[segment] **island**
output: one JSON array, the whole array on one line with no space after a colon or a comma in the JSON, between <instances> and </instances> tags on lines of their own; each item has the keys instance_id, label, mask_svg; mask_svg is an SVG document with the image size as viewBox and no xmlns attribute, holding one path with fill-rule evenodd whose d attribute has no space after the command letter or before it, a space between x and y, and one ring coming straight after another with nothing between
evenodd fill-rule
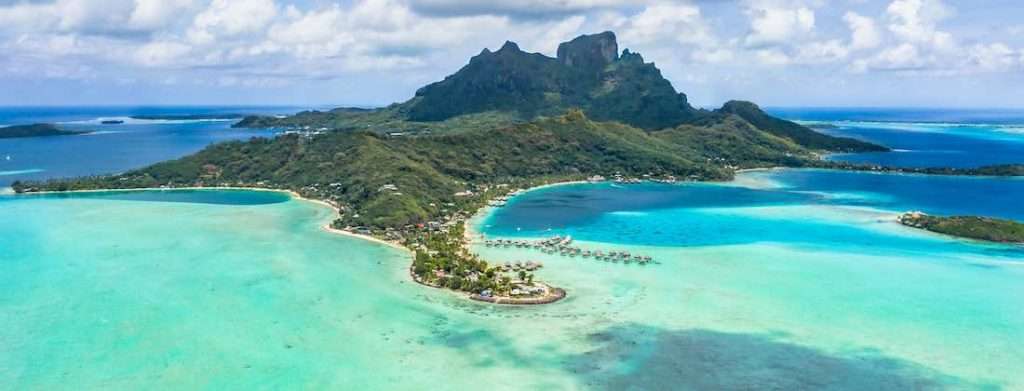
<instances>
[{"instance_id":1,"label":"island","mask_svg":"<svg viewBox=\"0 0 1024 391\"><path fill-rule=\"evenodd\" d=\"M828 123L815 123L811 124L804 124L809 128L819 130L840 129L840 127L834 124Z\"/></svg>"},{"instance_id":2,"label":"island","mask_svg":"<svg viewBox=\"0 0 1024 391\"><path fill-rule=\"evenodd\" d=\"M1009 220L975 216L933 216L917 211L905 213L899 216L898 221L903 225L942 234L964 238L1003 243L1024 243L1024 224Z\"/></svg>"},{"instance_id":3,"label":"island","mask_svg":"<svg viewBox=\"0 0 1024 391\"><path fill-rule=\"evenodd\" d=\"M506 42L497 52L485 49L454 74L418 90L410 100L377 109L340 108L328 111L308 111L285 117L249 116L235 126L288 129L275 137L217 143L186 157L119 174L45 181L19 181L11 186L18 192L201 187L232 187L277 189L329 204L338 211L330 229L387 241L411 251L410 278L423 285L463 292L468 298L496 304L543 304L565 297L566 291L534 279L538 264L527 258L509 265L491 264L470 251L470 244L489 241L467 231L467 222L484 208L502 208L507 198L533 187L564 182L609 180L627 184L641 182L723 181L732 179L737 170L768 167L817 167L823 154L838 152L885 152L889 148L861 140L830 136L769 115L752 102L730 101L717 110L696 109L641 54L619 49L614 33L583 35L559 46L555 57L521 51L516 43ZM604 254L595 249L576 248L563 241L553 244L503 242L502 246L529 246L565 257L588 256L640 267L657 267L657 262L641 254Z\"/></svg>"},{"instance_id":4,"label":"island","mask_svg":"<svg viewBox=\"0 0 1024 391\"><path fill-rule=\"evenodd\" d=\"M122 124L125 122L122 120L103 120L102 119L101 124L106 125L115 125Z\"/></svg>"},{"instance_id":5,"label":"island","mask_svg":"<svg viewBox=\"0 0 1024 391\"><path fill-rule=\"evenodd\" d=\"M36 123L38 124L8 126L0 128L0 139L5 138L47 137L58 136L80 135L90 133L89 131L71 131L58 128L56 125L44 123Z\"/></svg>"}]
</instances>

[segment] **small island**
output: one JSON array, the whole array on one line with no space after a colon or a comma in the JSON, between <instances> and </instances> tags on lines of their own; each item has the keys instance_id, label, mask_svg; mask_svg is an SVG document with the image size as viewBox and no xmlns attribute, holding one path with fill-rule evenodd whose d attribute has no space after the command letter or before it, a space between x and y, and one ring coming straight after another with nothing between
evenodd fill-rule
<instances>
[{"instance_id":1,"label":"small island","mask_svg":"<svg viewBox=\"0 0 1024 391\"><path fill-rule=\"evenodd\" d=\"M820 130L824 130L839 129L840 127L836 125L829 123L815 123L811 124L805 124L803 125L811 129Z\"/></svg>"},{"instance_id":2,"label":"small island","mask_svg":"<svg viewBox=\"0 0 1024 391\"><path fill-rule=\"evenodd\" d=\"M52 124L39 123L28 125L17 125L0 128L0 139L7 138L47 137L54 136L59 136L78 135L91 133L87 131L72 131L61 129Z\"/></svg>"},{"instance_id":3,"label":"small island","mask_svg":"<svg viewBox=\"0 0 1024 391\"><path fill-rule=\"evenodd\" d=\"M902 214L897 220L903 225L942 234L959 237L1001 243L1024 243L1024 224L1014 221L974 216L954 216L948 217L928 215L924 213L915 211Z\"/></svg>"}]
</instances>

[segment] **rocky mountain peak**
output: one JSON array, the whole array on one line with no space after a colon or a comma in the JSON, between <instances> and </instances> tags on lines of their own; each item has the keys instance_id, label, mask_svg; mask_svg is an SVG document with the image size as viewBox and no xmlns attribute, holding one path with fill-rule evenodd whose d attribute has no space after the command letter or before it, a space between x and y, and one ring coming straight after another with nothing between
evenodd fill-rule
<instances>
[{"instance_id":1,"label":"rocky mountain peak","mask_svg":"<svg viewBox=\"0 0 1024 391\"><path fill-rule=\"evenodd\" d=\"M498 51L498 53L509 52L521 52L521 51L518 45L514 42L510 41L506 41L503 45Z\"/></svg>"},{"instance_id":2,"label":"rocky mountain peak","mask_svg":"<svg viewBox=\"0 0 1024 391\"><path fill-rule=\"evenodd\" d=\"M616 37L613 32L607 31L602 33L589 35L583 35L568 42L560 44L557 50L557 60L566 66L599 70L618 59L618 46Z\"/></svg>"}]
</instances>

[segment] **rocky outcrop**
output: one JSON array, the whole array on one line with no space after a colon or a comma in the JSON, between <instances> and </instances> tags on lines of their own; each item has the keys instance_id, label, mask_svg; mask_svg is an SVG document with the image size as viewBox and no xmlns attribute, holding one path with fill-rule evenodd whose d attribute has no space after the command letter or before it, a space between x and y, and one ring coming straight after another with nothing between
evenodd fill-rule
<instances>
[{"instance_id":1,"label":"rocky outcrop","mask_svg":"<svg viewBox=\"0 0 1024 391\"><path fill-rule=\"evenodd\" d=\"M461 115L490 111L513 112L526 119L542 115L558 115L573 107L583 109L592 118L604 121L616 121L651 130L672 127L692 118L696 112L653 64L645 63L640 55L626 50L620 58L618 45L614 32L580 36L559 46L556 58L522 51L514 42L507 42L497 51L484 50L459 71L441 81L421 88L412 101L406 103L408 118L415 121L439 121Z\"/></svg>"},{"instance_id":2,"label":"rocky outcrop","mask_svg":"<svg viewBox=\"0 0 1024 391\"><path fill-rule=\"evenodd\" d=\"M556 58L563 65L584 70L601 70L618 59L618 46L615 34L610 31L592 35L584 35L559 45Z\"/></svg>"}]
</instances>

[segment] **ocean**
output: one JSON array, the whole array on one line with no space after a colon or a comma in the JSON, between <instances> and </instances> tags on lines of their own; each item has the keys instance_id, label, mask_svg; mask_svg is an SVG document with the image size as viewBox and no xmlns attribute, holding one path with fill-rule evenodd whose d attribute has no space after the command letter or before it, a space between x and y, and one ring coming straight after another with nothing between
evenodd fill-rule
<instances>
[{"instance_id":1,"label":"ocean","mask_svg":"<svg viewBox=\"0 0 1024 391\"><path fill-rule=\"evenodd\" d=\"M516 248L473 247L487 262L543 261L537 278L566 289L569 297L555 304L529 307L501 307L473 302L450 292L422 287L407 278L408 254L396 249L321 231L333 212L321 206L269 192L191 190L15 196L0 196L0 325L0 389L236 389L478 389L647 389L1024 390L1024 352L1013 344L1024 339L1024 248L951 238L906 228L893 221L902 210L1024 218L1024 181L1013 178L973 178L782 169L746 172L726 183L644 184L583 184L548 187L514 197L506 207L484 211L471 222L476 231L493 238L531 238L571 234L581 247L649 255L657 262L646 266L564 257ZM851 117L849 121L888 121L892 119Z\"/></svg>"},{"instance_id":2,"label":"ocean","mask_svg":"<svg viewBox=\"0 0 1024 391\"><path fill-rule=\"evenodd\" d=\"M299 108L281 107L244 107L222 106L194 107L166 107L0 107L0 126L20 125L38 123L53 123L64 129L93 132L88 134L70 136L0 139L0 188L8 186L16 180L39 180L121 172L161 161L177 158L195 152L212 143L224 141L273 136L274 130L234 129L230 126L239 119L189 120L140 120L129 117L145 115L226 114L287 114L298 112ZM106 120L120 120L123 124L101 124Z\"/></svg>"},{"instance_id":3,"label":"ocean","mask_svg":"<svg viewBox=\"0 0 1024 391\"><path fill-rule=\"evenodd\" d=\"M893 152L883 153L835 154L831 159L864 164L874 164L896 167L950 167L971 168L992 165L1022 163L1024 152L1024 110L885 109L771 109L772 114L808 125L829 124L835 128L818 129L823 133L872 141L892 148Z\"/></svg>"}]
</instances>

